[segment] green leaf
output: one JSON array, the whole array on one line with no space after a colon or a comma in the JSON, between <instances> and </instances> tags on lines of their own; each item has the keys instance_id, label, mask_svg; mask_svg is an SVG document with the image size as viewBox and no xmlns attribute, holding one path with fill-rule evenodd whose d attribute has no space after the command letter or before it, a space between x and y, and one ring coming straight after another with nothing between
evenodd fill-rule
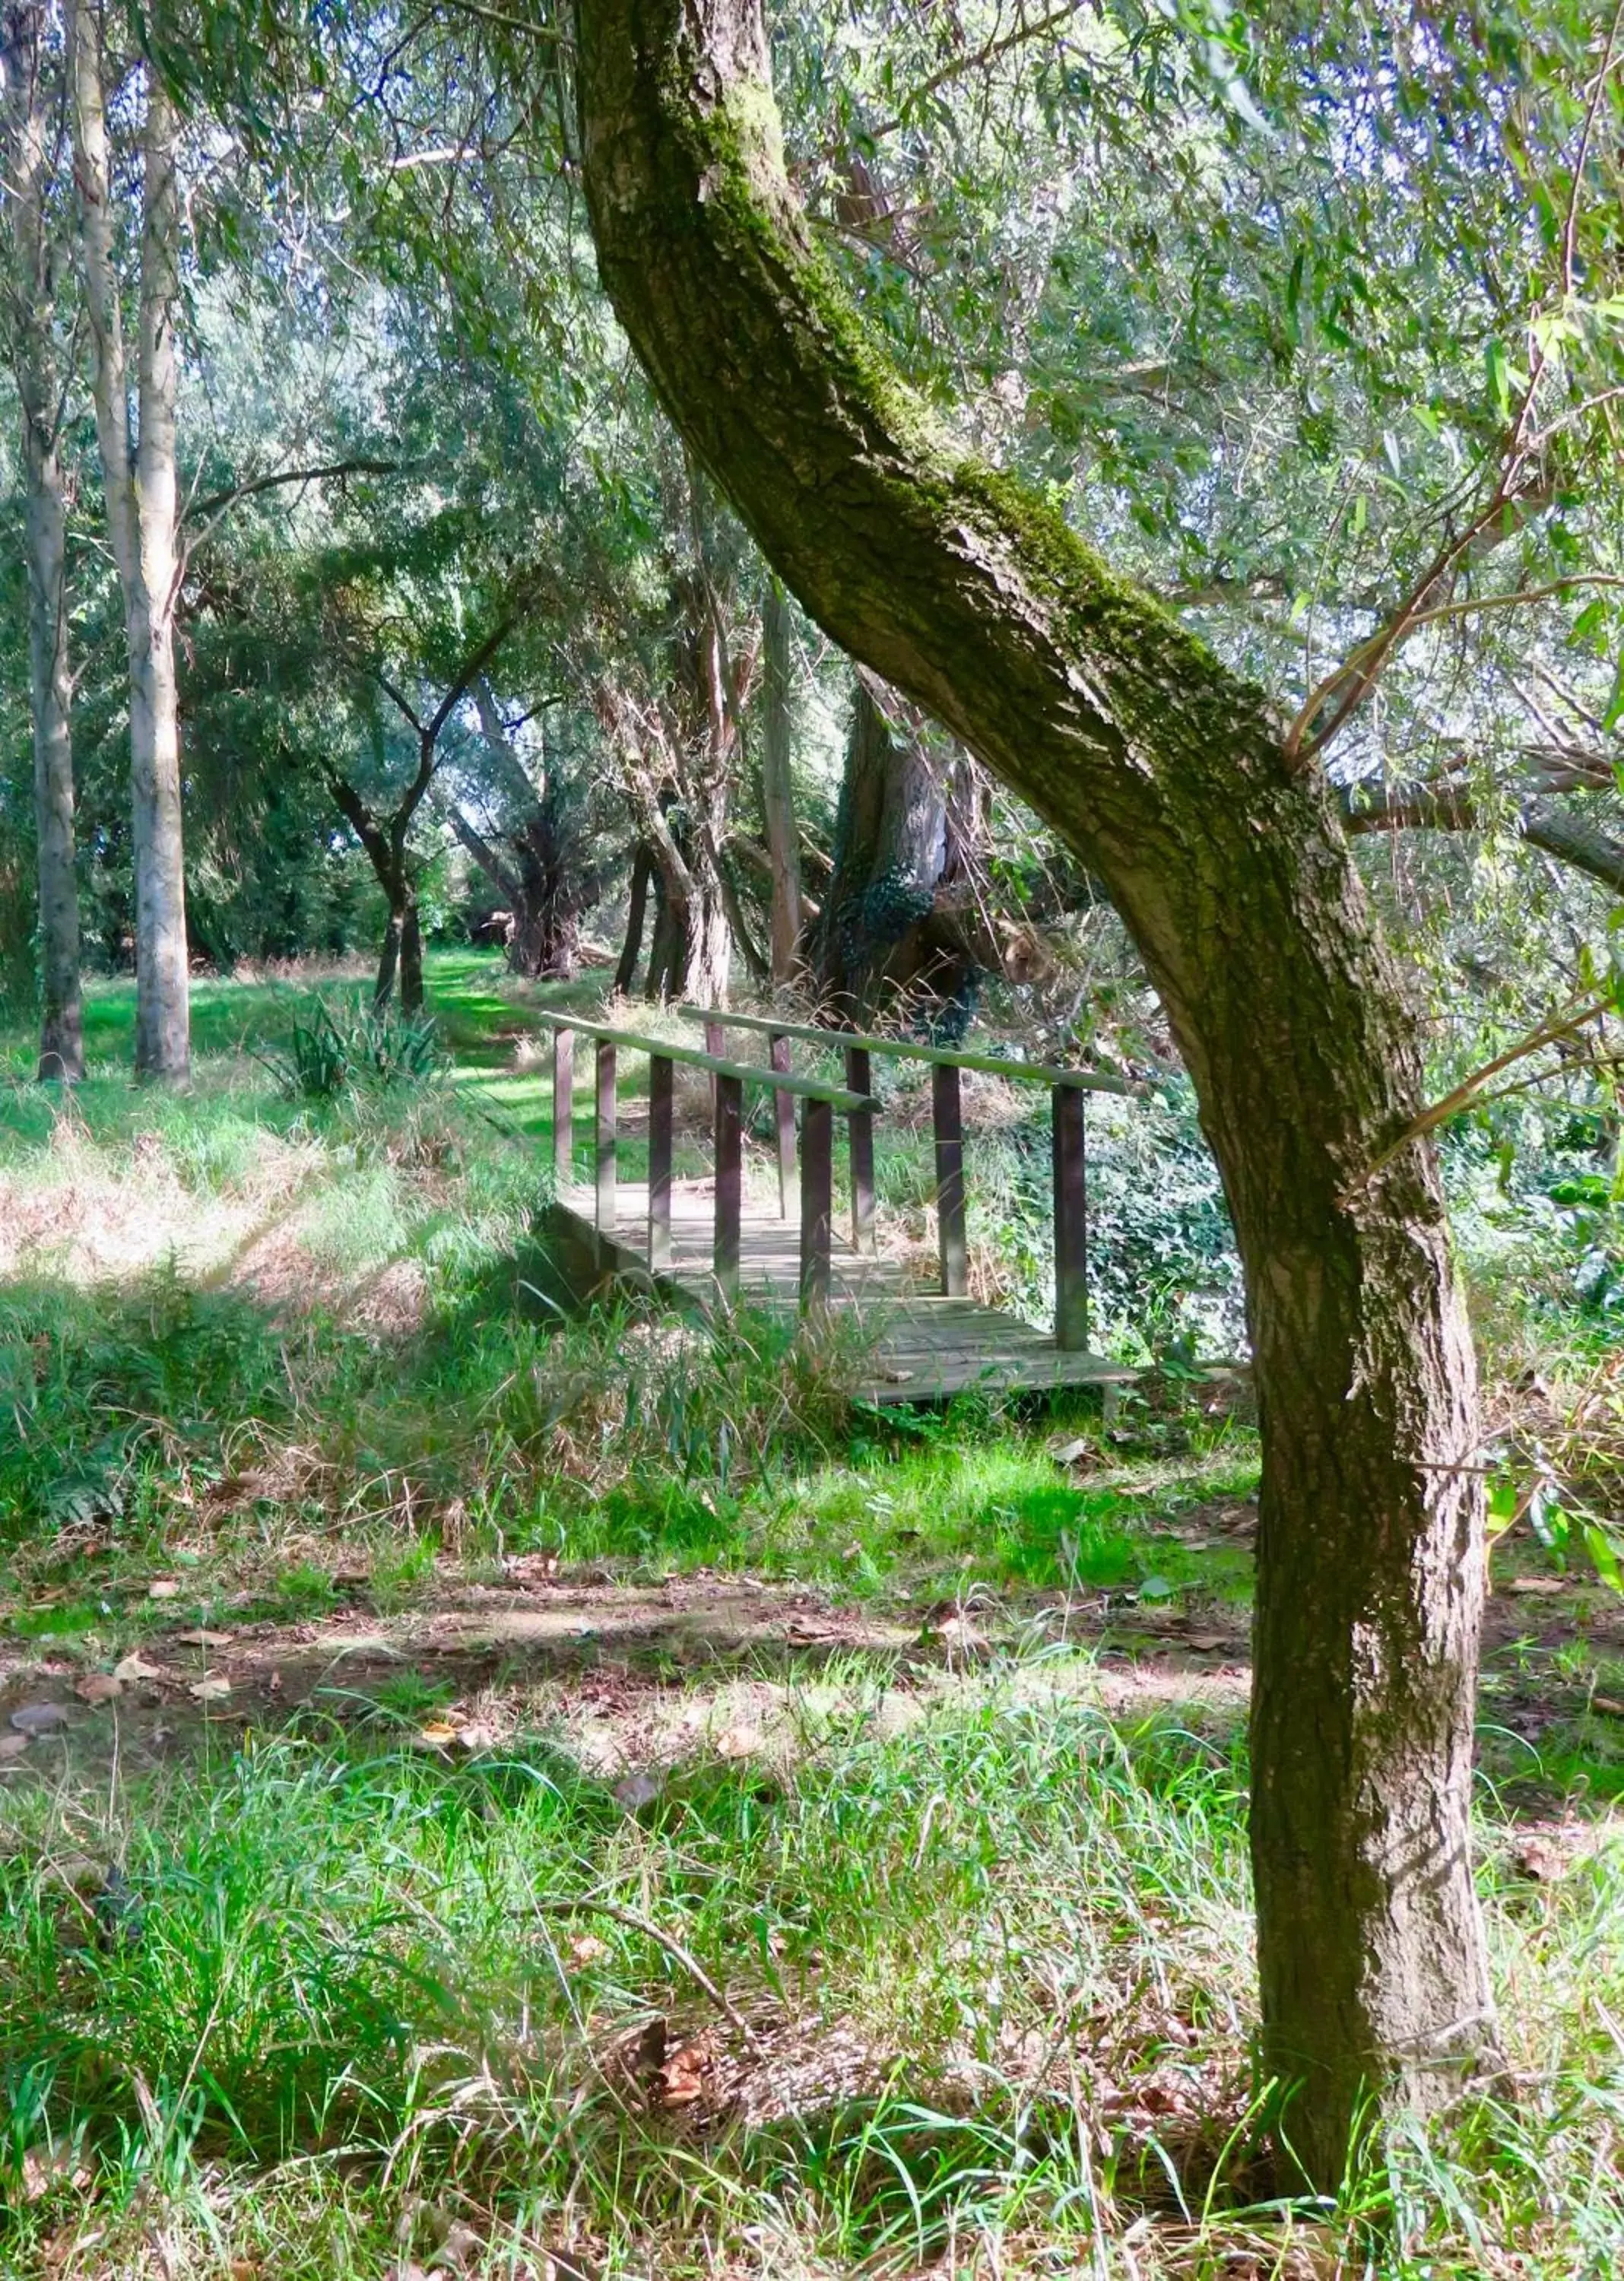
<instances>
[{"instance_id":1,"label":"green leaf","mask_svg":"<svg viewBox=\"0 0 1624 2281\"><path fill-rule=\"evenodd\" d=\"M1624 1596L1624 1567L1620 1562L1620 1547L1597 1522L1586 1523L1582 1535L1585 1546L1600 1581L1616 1593Z\"/></svg>"},{"instance_id":2,"label":"green leaf","mask_svg":"<svg viewBox=\"0 0 1624 2281\"><path fill-rule=\"evenodd\" d=\"M1612 688L1603 723L1605 731L1611 732L1624 717L1624 649L1620 649L1617 661Z\"/></svg>"},{"instance_id":3,"label":"green leaf","mask_svg":"<svg viewBox=\"0 0 1624 2281\"><path fill-rule=\"evenodd\" d=\"M1485 346L1485 360L1491 401L1502 421L1509 420L1511 414L1511 367L1504 344L1497 339L1491 339Z\"/></svg>"}]
</instances>

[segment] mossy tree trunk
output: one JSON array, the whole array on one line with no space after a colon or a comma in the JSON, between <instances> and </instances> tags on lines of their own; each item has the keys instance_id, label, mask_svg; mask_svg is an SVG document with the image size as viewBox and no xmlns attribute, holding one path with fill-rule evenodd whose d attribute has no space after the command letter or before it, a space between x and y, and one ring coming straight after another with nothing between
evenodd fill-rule
<instances>
[{"instance_id":1,"label":"mossy tree trunk","mask_svg":"<svg viewBox=\"0 0 1624 2281\"><path fill-rule=\"evenodd\" d=\"M1418 1142L1366 1177L1423 1098L1419 1040L1325 785L1290 767L1260 697L1013 481L959 453L893 375L815 248L786 182L758 0L577 0L578 87L587 197L605 285L668 411L804 607L845 648L928 710L1063 834L1109 889L1141 949L1194 1079L1243 1252L1264 1451L1255 1644L1252 1834L1265 2065L1298 2089L1285 2135L1313 2181L1337 2184L1349 2128L1367 2092L1435 2102L1494 2040L1487 1967L1469 1856L1470 1750L1484 1563L1473 1367L1433 1154Z\"/></svg>"}]
</instances>

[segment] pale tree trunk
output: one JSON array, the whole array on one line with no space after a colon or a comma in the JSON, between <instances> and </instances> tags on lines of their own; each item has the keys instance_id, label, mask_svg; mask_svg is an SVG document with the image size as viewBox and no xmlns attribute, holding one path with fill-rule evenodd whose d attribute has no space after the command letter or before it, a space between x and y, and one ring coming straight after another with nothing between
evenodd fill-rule
<instances>
[{"instance_id":1,"label":"pale tree trunk","mask_svg":"<svg viewBox=\"0 0 1624 2281\"><path fill-rule=\"evenodd\" d=\"M758 0L576 0L584 182L601 272L618 313L669 412L804 607L846 649L928 710L1053 825L1107 886L1141 950L1194 1079L1245 1264L1263 1450L1252 1729L1252 1837L1265 2070L1295 2090L1281 2136L1316 2184L1340 2183L1349 2130L1367 2096L1436 2105L1495 2045L1488 1968L1469 1854L1472 1723L1485 1565L1473 1365L1433 1154L1416 1141L1370 1172L1424 1100L1419 1041L1324 783L1291 765L1259 697L1015 481L963 456L892 376L815 248L786 180Z\"/></svg>"},{"instance_id":2,"label":"pale tree trunk","mask_svg":"<svg viewBox=\"0 0 1624 2281\"><path fill-rule=\"evenodd\" d=\"M73 123L97 425L110 539L124 603L130 692L132 847L135 878L137 989L135 1069L140 1076L182 1080L189 1071L189 985L174 643L174 611L179 584L176 462L176 366L173 321L179 291L179 213L175 177L177 121L158 73L147 69L135 447L131 446L127 368L117 270L100 23L89 0L66 0Z\"/></svg>"},{"instance_id":3,"label":"pale tree trunk","mask_svg":"<svg viewBox=\"0 0 1624 2281\"><path fill-rule=\"evenodd\" d=\"M41 1079L76 1081L83 1075L79 916L74 860L74 809L65 570L66 514L55 438L42 450L30 435L25 438L26 520L30 614L30 667L42 971Z\"/></svg>"},{"instance_id":4,"label":"pale tree trunk","mask_svg":"<svg viewBox=\"0 0 1624 2281\"><path fill-rule=\"evenodd\" d=\"M771 579L763 614L763 721L762 786L764 833L770 870L770 970L774 984L790 983L797 972L802 922L801 880L792 775L791 630L789 607L780 582Z\"/></svg>"},{"instance_id":5,"label":"pale tree trunk","mask_svg":"<svg viewBox=\"0 0 1624 2281\"><path fill-rule=\"evenodd\" d=\"M13 0L0 13L0 160L8 192L10 240L4 268L6 340L19 394L25 491L25 544L29 603L30 707L33 732L42 1004L39 1079L73 1081L83 1076L79 916L74 862L73 754L66 570L66 514L59 441L64 409L64 380L56 350L58 244L50 212L60 136L57 97L50 83L53 63L43 39L44 11L38 0Z\"/></svg>"}]
</instances>

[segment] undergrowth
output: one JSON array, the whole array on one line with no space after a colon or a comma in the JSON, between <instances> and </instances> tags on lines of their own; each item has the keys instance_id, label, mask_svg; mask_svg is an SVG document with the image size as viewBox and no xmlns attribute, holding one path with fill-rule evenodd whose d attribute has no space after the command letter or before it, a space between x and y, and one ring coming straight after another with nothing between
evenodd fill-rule
<instances>
[{"instance_id":1,"label":"undergrowth","mask_svg":"<svg viewBox=\"0 0 1624 2281\"><path fill-rule=\"evenodd\" d=\"M1518 2076L1472 2097L1434 2134L1394 2133L1330 2207L1280 2202L1260 2148L1264 2101L1248 2055L1252 2006L1241 1763L1233 1743L1163 1720L1127 1732L1074 1703L1032 1696L1000 1679L899 1733L877 1732L862 1693L803 1715L802 1758L788 1777L701 1761L636 1813L540 1734L457 1767L381 1743L260 1743L197 1773L16 1796L0 1865L10 1969L0 1989L0 2269L19 2276L89 2232L101 2271L205 2274L237 2257L277 2276L396 2274L405 2245L457 2235L460 2262L484 2272L666 2272L908 2270L955 2256L988 2271L1203 2276L1275 2273L1604 2275L1624 2252L1624 2207L1610 2154L1624 2059L1602 2024L1624 2007L1624 1853L1606 1844L1538 1888L1517 1869L1512 1830L1489 1830L1487 1896ZM715 2009L703 1972L743 2025Z\"/></svg>"}]
</instances>

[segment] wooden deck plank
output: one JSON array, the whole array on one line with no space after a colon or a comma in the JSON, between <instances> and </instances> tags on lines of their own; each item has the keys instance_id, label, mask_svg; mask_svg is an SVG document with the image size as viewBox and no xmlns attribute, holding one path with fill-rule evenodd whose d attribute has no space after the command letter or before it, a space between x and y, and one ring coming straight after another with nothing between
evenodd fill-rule
<instances>
[{"instance_id":1,"label":"wooden deck plank","mask_svg":"<svg viewBox=\"0 0 1624 2281\"><path fill-rule=\"evenodd\" d=\"M1002 1311L922 1287L896 1257L856 1251L838 1227L831 1232L830 1311L865 1319L873 1334L869 1369L857 1390L861 1397L879 1404L940 1399L978 1388L1001 1391L1096 1385L1110 1388L1141 1374L1087 1351L1063 1351L1047 1334ZM798 1306L800 1267L799 1226L746 1195L740 1225L739 1290L741 1301L788 1311ZM700 1303L714 1304L718 1295L712 1255L713 1199L709 1181L673 1181L670 1196L670 1261L657 1282ZM619 1182L607 1272L628 1281L647 1278L647 1189L642 1183ZM575 1181L560 1192L558 1202L584 1241L594 1241L595 1188Z\"/></svg>"}]
</instances>

